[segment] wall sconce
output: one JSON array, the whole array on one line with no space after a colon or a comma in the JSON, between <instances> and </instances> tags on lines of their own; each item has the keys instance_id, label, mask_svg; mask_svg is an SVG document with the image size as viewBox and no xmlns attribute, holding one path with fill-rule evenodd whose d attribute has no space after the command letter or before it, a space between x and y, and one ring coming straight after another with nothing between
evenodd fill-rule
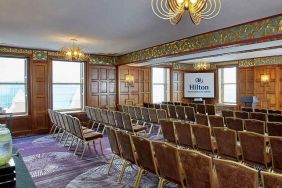
<instances>
[{"instance_id":1,"label":"wall sconce","mask_svg":"<svg viewBox=\"0 0 282 188\"><path fill-rule=\"evenodd\" d=\"M127 85L128 86L129 86L133 87L134 85L134 76L129 74L127 76L126 74L125 81Z\"/></svg>"},{"instance_id":2,"label":"wall sconce","mask_svg":"<svg viewBox=\"0 0 282 188\"><path fill-rule=\"evenodd\" d=\"M260 81L264 83L269 82L270 78L270 75L266 74L262 74L264 75L261 75L260 79L262 80Z\"/></svg>"}]
</instances>

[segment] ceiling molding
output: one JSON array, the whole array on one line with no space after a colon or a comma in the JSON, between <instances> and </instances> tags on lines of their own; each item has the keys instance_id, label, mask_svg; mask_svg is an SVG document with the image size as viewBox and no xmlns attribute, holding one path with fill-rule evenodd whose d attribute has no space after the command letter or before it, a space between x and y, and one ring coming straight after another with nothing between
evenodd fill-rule
<instances>
[{"instance_id":1,"label":"ceiling molding","mask_svg":"<svg viewBox=\"0 0 282 188\"><path fill-rule=\"evenodd\" d=\"M282 64L282 56L271 56L273 57L268 57L254 58L241 60L237 61L240 63L238 63L240 68L246 67L250 67L264 65L269 65Z\"/></svg>"}]
</instances>

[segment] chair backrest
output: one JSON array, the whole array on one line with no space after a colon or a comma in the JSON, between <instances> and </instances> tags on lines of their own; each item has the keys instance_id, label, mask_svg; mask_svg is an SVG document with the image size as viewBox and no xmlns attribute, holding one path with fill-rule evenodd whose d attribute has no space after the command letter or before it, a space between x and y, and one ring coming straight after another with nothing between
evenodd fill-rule
<instances>
[{"instance_id":1,"label":"chair backrest","mask_svg":"<svg viewBox=\"0 0 282 188\"><path fill-rule=\"evenodd\" d=\"M175 110L175 105L168 105L169 113L169 117L172 118L177 119L176 108Z\"/></svg>"},{"instance_id":2,"label":"chair backrest","mask_svg":"<svg viewBox=\"0 0 282 188\"><path fill-rule=\"evenodd\" d=\"M101 109L97 108L95 108L95 113L97 121L102 123Z\"/></svg>"},{"instance_id":3,"label":"chair backrest","mask_svg":"<svg viewBox=\"0 0 282 188\"><path fill-rule=\"evenodd\" d=\"M178 118L178 119L183 120L185 120L186 119L185 114L185 107L183 106L178 105L177 107L176 105L176 111Z\"/></svg>"},{"instance_id":4,"label":"chair backrest","mask_svg":"<svg viewBox=\"0 0 282 188\"><path fill-rule=\"evenodd\" d=\"M196 103L189 103L188 105L194 108L194 111L195 113L198 112L197 105Z\"/></svg>"},{"instance_id":5,"label":"chair backrest","mask_svg":"<svg viewBox=\"0 0 282 188\"><path fill-rule=\"evenodd\" d=\"M97 120L96 113L95 112L95 108L94 107L90 107L89 110L90 110L91 120L96 122Z\"/></svg>"},{"instance_id":6,"label":"chair backrest","mask_svg":"<svg viewBox=\"0 0 282 188\"><path fill-rule=\"evenodd\" d=\"M184 172L187 181L188 187L197 188L207 188L212 187L212 182L213 184L212 177L212 158L199 152L190 150L186 150L178 149L180 161L181 162Z\"/></svg>"},{"instance_id":7,"label":"chair backrest","mask_svg":"<svg viewBox=\"0 0 282 188\"><path fill-rule=\"evenodd\" d=\"M123 112L128 113L129 113L129 109L127 105L123 105Z\"/></svg>"},{"instance_id":8,"label":"chair backrest","mask_svg":"<svg viewBox=\"0 0 282 188\"><path fill-rule=\"evenodd\" d=\"M66 131L70 133L71 132L69 123L68 122L67 115L65 114L63 114L62 119L63 117L63 122L65 126Z\"/></svg>"},{"instance_id":9,"label":"chair backrest","mask_svg":"<svg viewBox=\"0 0 282 188\"><path fill-rule=\"evenodd\" d=\"M109 123L111 126L116 127L116 123L114 115L114 112L110 110L108 110L107 115Z\"/></svg>"},{"instance_id":10,"label":"chair backrest","mask_svg":"<svg viewBox=\"0 0 282 188\"><path fill-rule=\"evenodd\" d=\"M146 170L152 173L157 173L155 164L153 156L151 141L143 137L133 135L131 138L132 138L132 142L136 153L137 154L136 161L137 165Z\"/></svg>"},{"instance_id":11,"label":"chair backrest","mask_svg":"<svg viewBox=\"0 0 282 188\"><path fill-rule=\"evenodd\" d=\"M225 118L230 117L234 117L234 112L231 110L222 110L222 116Z\"/></svg>"},{"instance_id":12,"label":"chair backrest","mask_svg":"<svg viewBox=\"0 0 282 188\"><path fill-rule=\"evenodd\" d=\"M193 122L195 122L195 111L194 107L188 106L186 106L185 109L186 116L188 121Z\"/></svg>"},{"instance_id":13,"label":"chair backrest","mask_svg":"<svg viewBox=\"0 0 282 188\"><path fill-rule=\"evenodd\" d=\"M282 136L282 122L267 122L267 127L268 135L271 136Z\"/></svg>"},{"instance_id":14,"label":"chair backrest","mask_svg":"<svg viewBox=\"0 0 282 188\"><path fill-rule=\"evenodd\" d=\"M215 105L211 105L210 104L206 105L206 111L208 115L216 115L216 112Z\"/></svg>"},{"instance_id":15,"label":"chair backrest","mask_svg":"<svg viewBox=\"0 0 282 188\"><path fill-rule=\"evenodd\" d=\"M81 125L79 119L75 117L71 117L73 118L74 127L76 132L76 136L81 139L83 140L84 139L83 136Z\"/></svg>"},{"instance_id":16,"label":"chair backrest","mask_svg":"<svg viewBox=\"0 0 282 188\"><path fill-rule=\"evenodd\" d=\"M160 123L164 139L169 142L175 143L176 141L174 127L174 122L170 120L160 120Z\"/></svg>"},{"instance_id":17,"label":"chair backrest","mask_svg":"<svg viewBox=\"0 0 282 188\"><path fill-rule=\"evenodd\" d=\"M244 127L244 120L239 118L227 117L225 120L226 126L230 129L237 131L243 131Z\"/></svg>"},{"instance_id":18,"label":"chair backrest","mask_svg":"<svg viewBox=\"0 0 282 188\"><path fill-rule=\"evenodd\" d=\"M268 109L268 114L277 114L281 115L282 113L280 110L278 110Z\"/></svg>"},{"instance_id":19,"label":"chair backrest","mask_svg":"<svg viewBox=\"0 0 282 188\"><path fill-rule=\"evenodd\" d=\"M270 136L269 138L271 150L272 162L272 170L276 171L277 172L282 173L282 137L274 137Z\"/></svg>"},{"instance_id":20,"label":"chair backrest","mask_svg":"<svg viewBox=\"0 0 282 188\"><path fill-rule=\"evenodd\" d=\"M192 129L195 137L196 143L196 147L201 150L205 150L207 151L214 152L214 151L211 140L211 128L207 126L203 125L194 125L196 126L192 126Z\"/></svg>"},{"instance_id":21,"label":"chair backrest","mask_svg":"<svg viewBox=\"0 0 282 188\"><path fill-rule=\"evenodd\" d=\"M217 150L219 155L231 157L237 160L239 160L239 158L237 148L237 132L233 130L229 129L225 127L214 127L213 130L217 145Z\"/></svg>"},{"instance_id":22,"label":"chair backrest","mask_svg":"<svg viewBox=\"0 0 282 188\"><path fill-rule=\"evenodd\" d=\"M101 109L101 115L103 124L107 125L109 123L108 118L108 110L106 109Z\"/></svg>"},{"instance_id":23,"label":"chair backrest","mask_svg":"<svg viewBox=\"0 0 282 188\"><path fill-rule=\"evenodd\" d=\"M206 106L203 104L197 104L197 107L198 113L202 114L206 114Z\"/></svg>"},{"instance_id":24,"label":"chair backrest","mask_svg":"<svg viewBox=\"0 0 282 188\"><path fill-rule=\"evenodd\" d=\"M157 124L158 123L158 119L157 112L155 108L149 108L148 110L151 124L152 123L156 123Z\"/></svg>"},{"instance_id":25,"label":"chair backrest","mask_svg":"<svg viewBox=\"0 0 282 188\"><path fill-rule=\"evenodd\" d=\"M117 128L122 129L124 129L123 119L122 118L122 114L123 112L116 111L115 113L114 111L114 115L116 122Z\"/></svg>"},{"instance_id":26,"label":"chair backrest","mask_svg":"<svg viewBox=\"0 0 282 188\"><path fill-rule=\"evenodd\" d=\"M265 114L269 111L266 109L254 109L254 112L258 112L265 113Z\"/></svg>"},{"instance_id":27,"label":"chair backrest","mask_svg":"<svg viewBox=\"0 0 282 188\"><path fill-rule=\"evenodd\" d=\"M223 188L247 188L245 187L252 188L258 188L258 182L259 180L258 175L258 171L252 168L246 166L237 162L229 161L231 160L226 160L218 159L214 158L213 160L215 168L215 175L218 185L218 187Z\"/></svg>"},{"instance_id":28,"label":"chair backrest","mask_svg":"<svg viewBox=\"0 0 282 188\"><path fill-rule=\"evenodd\" d=\"M155 108L158 109L160 109L160 107L161 109L160 104L155 104Z\"/></svg>"},{"instance_id":29,"label":"chair backrest","mask_svg":"<svg viewBox=\"0 0 282 188\"><path fill-rule=\"evenodd\" d=\"M166 120L167 118L167 114L166 110L162 109L157 109L157 113L158 119L159 121L163 119Z\"/></svg>"},{"instance_id":30,"label":"chair backrest","mask_svg":"<svg viewBox=\"0 0 282 188\"><path fill-rule=\"evenodd\" d=\"M134 107L135 112L137 120L142 120L143 119L142 115L141 108L136 106L137 107Z\"/></svg>"},{"instance_id":31,"label":"chair backrest","mask_svg":"<svg viewBox=\"0 0 282 188\"><path fill-rule=\"evenodd\" d=\"M142 116L144 121L146 122L150 122L150 118L148 108L142 107L141 108Z\"/></svg>"},{"instance_id":32,"label":"chair backrest","mask_svg":"<svg viewBox=\"0 0 282 188\"><path fill-rule=\"evenodd\" d=\"M254 111L253 108L249 107L242 107L241 110L247 112L253 112Z\"/></svg>"},{"instance_id":33,"label":"chair backrest","mask_svg":"<svg viewBox=\"0 0 282 188\"><path fill-rule=\"evenodd\" d=\"M270 114L266 115L268 116L268 121L271 122L281 122L282 124L282 115L276 114Z\"/></svg>"},{"instance_id":34,"label":"chair backrest","mask_svg":"<svg viewBox=\"0 0 282 188\"><path fill-rule=\"evenodd\" d=\"M249 112L241 111L237 111L233 112L235 113L235 115L236 118L245 119L249 119Z\"/></svg>"},{"instance_id":35,"label":"chair backrest","mask_svg":"<svg viewBox=\"0 0 282 188\"><path fill-rule=\"evenodd\" d=\"M266 121L266 117L267 117L265 113L257 112L251 112L250 114L250 118L253 119L261 120L262 121Z\"/></svg>"},{"instance_id":36,"label":"chair backrest","mask_svg":"<svg viewBox=\"0 0 282 188\"><path fill-rule=\"evenodd\" d=\"M259 172L261 173L261 177L263 186L263 188L281 188L282 186L282 174L275 173L271 173L263 171Z\"/></svg>"},{"instance_id":37,"label":"chair backrest","mask_svg":"<svg viewBox=\"0 0 282 188\"><path fill-rule=\"evenodd\" d=\"M123 110L123 106L119 104L117 104L117 110L121 112L125 111Z\"/></svg>"},{"instance_id":38,"label":"chair backrest","mask_svg":"<svg viewBox=\"0 0 282 188\"><path fill-rule=\"evenodd\" d=\"M149 107L149 103L144 102L143 105L144 107L148 108Z\"/></svg>"},{"instance_id":39,"label":"chair backrest","mask_svg":"<svg viewBox=\"0 0 282 188\"><path fill-rule=\"evenodd\" d=\"M156 161L157 168L159 171L159 176L173 182L178 184L182 184L183 179L182 175L180 171L180 163L178 157L178 153L177 148L166 143L162 142L153 141L152 143L154 154Z\"/></svg>"},{"instance_id":40,"label":"chair backrest","mask_svg":"<svg viewBox=\"0 0 282 188\"><path fill-rule=\"evenodd\" d=\"M188 104L187 103L183 103L182 101L181 106L188 106Z\"/></svg>"},{"instance_id":41,"label":"chair backrest","mask_svg":"<svg viewBox=\"0 0 282 188\"><path fill-rule=\"evenodd\" d=\"M52 124L55 124L55 122L52 110L50 109L48 109L48 113L50 120Z\"/></svg>"},{"instance_id":42,"label":"chair backrest","mask_svg":"<svg viewBox=\"0 0 282 188\"><path fill-rule=\"evenodd\" d=\"M166 110L166 113L169 115L168 105L166 104L161 104L161 109Z\"/></svg>"},{"instance_id":43,"label":"chair backrest","mask_svg":"<svg viewBox=\"0 0 282 188\"><path fill-rule=\"evenodd\" d=\"M175 122L174 125L175 125L175 129L177 137L177 140L178 144L182 146L194 148L194 146L192 134L192 129L190 124L189 123Z\"/></svg>"},{"instance_id":44,"label":"chair backrest","mask_svg":"<svg viewBox=\"0 0 282 188\"><path fill-rule=\"evenodd\" d=\"M88 119L91 120L92 120L92 118L90 112L90 107L86 106L85 105L84 109L86 113Z\"/></svg>"},{"instance_id":45,"label":"chair backrest","mask_svg":"<svg viewBox=\"0 0 282 188\"><path fill-rule=\"evenodd\" d=\"M135 111L135 110L134 106L128 106L128 110L131 117L131 118L136 120L137 118Z\"/></svg>"},{"instance_id":46,"label":"chair backrest","mask_svg":"<svg viewBox=\"0 0 282 188\"><path fill-rule=\"evenodd\" d=\"M207 115L203 114L195 114L196 123L202 125L204 125L209 126L208 117Z\"/></svg>"},{"instance_id":47,"label":"chair backrest","mask_svg":"<svg viewBox=\"0 0 282 188\"><path fill-rule=\"evenodd\" d=\"M106 134L108 135L108 138L110 145L112 153L116 154L116 155L120 156L120 152L117 140L116 132L113 128L109 127L105 127Z\"/></svg>"},{"instance_id":48,"label":"chair backrest","mask_svg":"<svg viewBox=\"0 0 282 188\"><path fill-rule=\"evenodd\" d=\"M148 103L148 108L155 108L155 105L152 103Z\"/></svg>"},{"instance_id":49,"label":"chair backrest","mask_svg":"<svg viewBox=\"0 0 282 188\"><path fill-rule=\"evenodd\" d=\"M249 162L265 165L267 168L266 159L266 143L265 136L261 135L256 133L250 132L239 131L239 137L242 150L242 155L243 161L248 163Z\"/></svg>"},{"instance_id":50,"label":"chair backrest","mask_svg":"<svg viewBox=\"0 0 282 188\"><path fill-rule=\"evenodd\" d=\"M125 130L130 131L128 132L133 132L133 129L130 115L127 113L122 113L122 118Z\"/></svg>"},{"instance_id":51,"label":"chair backrest","mask_svg":"<svg viewBox=\"0 0 282 188\"><path fill-rule=\"evenodd\" d=\"M253 132L264 135L265 133L265 122L263 121L258 120L254 119L248 119L244 120L245 122L245 130L252 132Z\"/></svg>"},{"instance_id":52,"label":"chair backrest","mask_svg":"<svg viewBox=\"0 0 282 188\"><path fill-rule=\"evenodd\" d=\"M76 136L76 132L74 123L73 118L72 116L68 115L67 114L67 119L70 130L70 133L75 136Z\"/></svg>"},{"instance_id":53,"label":"chair backrest","mask_svg":"<svg viewBox=\"0 0 282 188\"><path fill-rule=\"evenodd\" d=\"M212 128L215 127L224 127L224 120L222 116L212 115L210 115L208 116L210 125Z\"/></svg>"},{"instance_id":54,"label":"chair backrest","mask_svg":"<svg viewBox=\"0 0 282 188\"><path fill-rule=\"evenodd\" d=\"M134 164L136 163L135 160L134 152L132 146L131 138L130 134L129 134L125 132L120 130L116 130L116 134L118 143L119 144L120 152L122 156L122 158Z\"/></svg>"}]
</instances>

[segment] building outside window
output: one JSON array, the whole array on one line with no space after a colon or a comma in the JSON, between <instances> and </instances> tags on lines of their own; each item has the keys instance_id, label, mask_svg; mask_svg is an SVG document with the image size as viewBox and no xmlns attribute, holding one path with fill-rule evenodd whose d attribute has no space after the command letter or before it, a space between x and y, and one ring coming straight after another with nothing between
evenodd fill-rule
<instances>
[{"instance_id":1,"label":"building outside window","mask_svg":"<svg viewBox=\"0 0 282 188\"><path fill-rule=\"evenodd\" d=\"M170 99L170 89L169 85L170 81L170 70L167 68L152 68L152 81L153 103L160 103L164 101L169 101Z\"/></svg>"},{"instance_id":2,"label":"building outside window","mask_svg":"<svg viewBox=\"0 0 282 188\"><path fill-rule=\"evenodd\" d=\"M219 93L219 103L223 103L236 104L237 102L237 67L226 67L224 68L220 68L218 69Z\"/></svg>"}]
</instances>

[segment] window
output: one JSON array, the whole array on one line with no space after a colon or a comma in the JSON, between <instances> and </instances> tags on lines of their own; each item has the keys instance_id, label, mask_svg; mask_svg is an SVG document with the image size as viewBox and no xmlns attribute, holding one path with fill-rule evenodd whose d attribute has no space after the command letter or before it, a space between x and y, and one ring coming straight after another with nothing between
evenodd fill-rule
<instances>
[{"instance_id":1,"label":"window","mask_svg":"<svg viewBox=\"0 0 282 188\"><path fill-rule=\"evenodd\" d=\"M6 112L16 114L18 115L23 114L27 114L27 76L27 60L24 58L14 58L0 57L0 107L6 111Z\"/></svg>"},{"instance_id":2,"label":"window","mask_svg":"<svg viewBox=\"0 0 282 188\"><path fill-rule=\"evenodd\" d=\"M225 68L219 68L218 70L219 90L219 102L222 103L227 103L236 104L237 92L237 68L235 67L227 67Z\"/></svg>"},{"instance_id":3,"label":"window","mask_svg":"<svg viewBox=\"0 0 282 188\"><path fill-rule=\"evenodd\" d=\"M170 92L169 85L170 81L169 80L170 76L169 71L171 71L167 68L152 68L152 78L153 96L153 103L160 103L163 101L169 101L170 99Z\"/></svg>"},{"instance_id":4,"label":"window","mask_svg":"<svg viewBox=\"0 0 282 188\"><path fill-rule=\"evenodd\" d=\"M53 61L52 66L53 71L52 82L52 101L54 110L65 111L69 111L82 110L84 105L84 64L79 62Z\"/></svg>"}]
</instances>

